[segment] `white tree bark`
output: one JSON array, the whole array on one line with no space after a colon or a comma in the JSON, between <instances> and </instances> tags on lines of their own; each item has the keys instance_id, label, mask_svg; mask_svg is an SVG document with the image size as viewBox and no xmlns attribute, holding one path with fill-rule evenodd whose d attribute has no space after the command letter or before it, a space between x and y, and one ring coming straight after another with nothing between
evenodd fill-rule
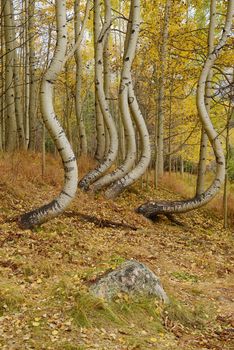
<instances>
[{"instance_id":1,"label":"white tree bark","mask_svg":"<svg viewBox=\"0 0 234 350\"><path fill-rule=\"evenodd\" d=\"M168 36L169 22L170 12L171 0L167 0L166 3L165 8L164 21L162 37L162 41L160 53L160 73L159 82L158 105L158 120L157 127L158 125L157 136L157 176L162 178L164 171L164 99L165 77L165 70L166 62L167 46Z\"/></svg>"},{"instance_id":2,"label":"white tree bark","mask_svg":"<svg viewBox=\"0 0 234 350\"><path fill-rule=\"evenodd\" d=\"M125 40L125 50L123 60L123 65L121 75L120 87L119 94L119 101L122 118L125 131L125 136L127 147L127 151L125 161L115 170L111 173L106 175L99 180L94 183L92 187L92 191L96 191L118 180L128 173L131 169L136 159L136 148L135 131L133 125L129 108L128 100L129 92L129 87L132 83L131 76L131 68L132 64L135 54L139 30L140 20L140 0L132 0L127 33Z\"/></svg>"},{"instance_id":3,"label":"white tree bark","mask_svg":"<svg viewBox=\"0 0 234 350\"><path fill-rule=\"evenodd\" d=\"M140 141L141 155L139 161L135 167L128 173L124 177L117 181L104 193L107 198L114 198L118 196L124 189L131 185L141 177L146 171L149 165L151 159L151 155L150 140L148 130L143 116L140 110L133 88L132 83L129 86L129 101L131 112L135 121L140 137Z\"/></svg>"},{"instance_id":4,"label":"white tree bark","mask_svg":"<svg viewBox=\"0 0 234 350\"><path fill-rule=\"evenodd\" d=\"M198 82L197 91L197 107L200 119L213 149L216 160L216 174L212 184L206 191L199 195L198 195L191 199L179 201L169 202L164 201L160 202L151 201L144 204L135 210L139 213L142 213L145 217L153 218L159 214L181 213L189 211L203 206L211 200L219 191L224 181L225 173L225 159L223 150L217 133L214 128L205 105L205 93L207 77L216 59L218 58L220 50L222 49L231 33L232 25L232 21L234 13L234 0L229 0L225 24L220 41L215 47L213 51L209 54L205 62Z\"/></svg>"},{"instance_id":5,"label":"white tree bark","mask_svg":"<svg viewBox=\"0 0 234 350\"><path fill-rule=\"evenodd\" d=\"M200 149L198 169L197 183L196 190L196 194L198 195L204 192L205 188L205 178L206 168L207 152L208 138L204 130L204 127L202 127L201 136ZM211 0L210 7L210 19L208 39L208 54L212 53L214 46L214 39L216 20L215 22L216 14L216 0ZM211 69L207 77L206 87L205 94L206 92L205 102L208 113L210 112L210 98L212 86L211 82L213 74Z\"/></svg>"},{"instance_id":6,"label":"white tree bark","mask_svg":"<svg viewBox=\"0 0 234 350\"><path fill-rule=\"evenodd\" d=\"M28 213L27 213L20 217L19 224L22 228L30 228L43 223L63 212L66 207L70 204L76 193L78 176L77 166L75 157L67 138L55 114L53 103L53 95L54 85L58 76L62 69L66 51L67 41L66 12L66 0L56 0L55 4L56 12L57 40L55 52L50 65L43 77L40 93L42 114L45 125L54 141L59 152L63 163L65 176L64 187L60 193L52 202Z\"/></svg>"},{"instance_id":7,"label":"white tree bark","mask_svg":"<svg viewBox=\"0 0 234 350\"><path fill-rule=\"evenodd\" d=\"M15 102L14 79L14 61L15 55L14 50L15 36L15 32L13 24L12 4L10 0L2 0L1 2L4 22L4 31L6 52L5 65L5 87L6 95L5 99L6 111L6 151L10 152L14 150L16 146L17 134L17 128L15 110Z\"/></svg>"},{"instance_id":8,"label":"white tree bark","mask_svg":"<svg viewBox=\"0 0 234 350\"><path fill-rule=\"evenodd\" d=\"M98 91L95 85L95 108L96 130L96 139L97 143L96 147L95 158L96 159L100 162L102 162L104 158L105 152L105 130L104 119L101 110L98 97ZM97 45L98 41L101 30L101 26L100 22L101 12L100 10L101 2L100 0L95 0L94 3L94 16L93 20L94 36L94 49L95 63L96 65ZM95 70L95 84L96 84L97 79L96 74L96 68Z\"/></svg>"},{"instance_id":9,"label":"white tree bark","mask_svg":"<svg viewBox=\"0 0 234 350\"><path fill-rule=\"evenodd\" d=\"M35 0L29 0L28 9L28 24L29 46L29 149L35 152L36 140L36 132L37 110L37 97L38 99L36 76L35 72L36 68L36 61L34 39L35 32L34 31L34 22L35 4Z\"/></svg>"},{"instance_id":10,"label":"white tree bark","mask_svg":"<svg viewBox=\"0 0 234 350\"><path fill-rule=\"evenodd\" d=\"M103 72L103 54L105 41L107 33L110 29L111 23L111 8L109 0L105 0L105 20L103 26L96 44L95 65L95 70L96 76L95 87L97 91L98 99L102 114L104 118L105 122L110 138L110 144L109 151L103 162L98 165L95 169L90 171L79 183L79 187L84 189L88 189L90 185L96 181L103 173L109 169L115 160L117 156L118 150L118 137L116 128L115 123L112 117L109 105L105 95L104 87Z\"/></svg>"},{"instance_id":11,"label":"white tree bark","mask_svg":"<svg viewBox=\"0 0 234 350\"><path fill-rule=\"evenodd\" d=\"M76 86L75 105L76 115L79 132L80 146L82 156L83 155L87 155L88 152L87 139L84 121L82 113L81 106L82 101L81 100L82 78L82 59L80 49L80 43L75 52L76 70ZM85 27L87 19L87 14L85 17L82 25L81 26L80 9L80 0L75 0L74 7L75 21L74 19L75 39L76 43L79 39L80 35L82 31ZM89 2L87 2L86 7L86 14L89 13ZM81 39L80 42L81 44Z\"/></svg>"}]
</instances>

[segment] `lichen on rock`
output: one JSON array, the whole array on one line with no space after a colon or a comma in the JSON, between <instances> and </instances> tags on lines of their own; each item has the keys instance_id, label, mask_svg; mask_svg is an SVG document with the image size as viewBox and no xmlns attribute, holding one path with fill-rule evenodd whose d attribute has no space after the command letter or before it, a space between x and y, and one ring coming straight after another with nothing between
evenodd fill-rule
<instances>
[{"instance_id":1,"label":"lichen on rock","mask_svg":"<svg viewBox=\"0 0 234 350\"><path fill-rule=\"evenodd\" d=\"M158 277L146 266L144 264L134 260L128 260L122 264L117 268L109 273L105 275L95 282L90 286L90 292L95 296L109 301L111 300L120 293L124 293L132 296L136 295L141 296L153 296L157 297L167 303L169 300L162 286Z\"/></svg>"}]
</instances>

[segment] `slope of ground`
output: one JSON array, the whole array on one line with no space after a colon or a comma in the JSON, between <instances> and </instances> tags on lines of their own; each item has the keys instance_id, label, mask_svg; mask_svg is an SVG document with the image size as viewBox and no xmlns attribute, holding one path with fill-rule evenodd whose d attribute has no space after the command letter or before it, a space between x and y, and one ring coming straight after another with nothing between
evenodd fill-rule
<instances>
[{"instance_id":1,"label":"slope of ground","mask_svg":"<svg viewBox=\"0 0 234 350\"><path fill-rule=\"evenodd\" d=\"M157 223L153 223L134 213L133 209L146 200L153 198L164 199L179 198L165 187L156 192L150 189L143 191L137 186L126 192L116 201L106 201L99 195L95 196L78 191L77 196L70 208L62 216L32 231L23 231L18 228L16 218L22 213L49 201L60 189L62 172L55 159L49 159L47 166L47 175L42 179L40 173L40 159L35 155L16 155L12 157L1 157L0 163L0 346L2 350L44 349L49 350L82 350L86 349L113 350L153 349L194 350L216 349L229 350L234 347L233 339L234 329L233 311L234 289L232 284L233 270L232 232L222 229L222 223L208 210L195 211L177 218L179 225L162 218ZM154 300L132 300L121 294L111 305L93 298L88 293L88 285L103 272L116 266L126 259L136 259L148 265L160 278L164 287L172 301L170 305L165 306ZM111 220L119 225L110 224Z\"/></svg>"}]
</instances>

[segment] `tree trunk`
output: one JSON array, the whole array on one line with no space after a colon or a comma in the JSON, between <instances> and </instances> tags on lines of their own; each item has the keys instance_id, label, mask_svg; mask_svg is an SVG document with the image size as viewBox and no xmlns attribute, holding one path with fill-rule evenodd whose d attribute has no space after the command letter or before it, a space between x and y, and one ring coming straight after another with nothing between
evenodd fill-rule
<instances>
[{"instance_id":1,"label":"tree trunk","mask_svg":"<svg viewBox=\"0 0 234 350\"><path fill-rule=\"evenodd\" d=\"M138 130L139 132L140 139L141 155L139 160L136 166L128 173L124 177L117 181L104 193L107 198L116 198L121 192L140 178L146 171L149 165L151 158L150 138L144 118L140 110L133 88L132 83L129 86L129 98L130 108Z\"/></svg>"},{"instance_id":2,"label":"tree trunk","mask_svg":"<svg viewBox=\"0 0 234 350\"><path fill-rule=\"evenodd\" d=\"M123 123L125 131L125 135L127 147L126 157L124 163L111 173L103 177L99 180L94 183L92 187L92 191L96 191L120 179L129 172L134 164L136 157L136 148L135 131L133 125L129 108L128 100L129 92L129 85L132 84L131 75L131 68L135 53L140 22L139 0L131 1L131 8L130 12L127 32L125 40L125 48L123 60L123 66L121 74L120 88L119 93L119 100Z\"/></svg>"},{"instance_id":3,"label":"tree trunk","mask_svg":"<svg viewBox=\"0 0 234 350\"><path fill-rule=\"evenodd\" d=\"M81 97L82 83L82 60L80 48L80 44L79 46L75 52L76 70L75 103L75 107L77 122L79 133L80 146L81 154L86 156L88 152L87 139L84 121L81 107L82 101ZM75 41L76 43L79 39L81 31L80 5L80 0L75 0L74 7L75 21L74 19ZM84 27L84 22L83 25Z\"/></svg>"},{"instance_id":4,"label":"tree trunk","mask_svg":"<svg viewBox=\"0 0 234 350\"><path fill-rule=\"evenodd\" d=\"M66 207L70 204L76 193L77 185L77 180L78 174L76 160L73 152L65 134L55 114L53 104L53 95L54 85L58 76L62 69L66 51L67 41L66 12L66 0L56 0L55 4L56 12L57 40L55 52L50 65L42 79L42 84L40 93L42 114L45 125L54 141L59 152L64 166L65 180L63 189L57 197L48 204L30 212L25 214L20 217L19 225L23 228L31 228L44 222L62 213Z\"/></svg>"},{"instance_id":5,"label":"tree trunk","mask_svg":"<svg viewBox=\"0 0 234 350\"><path fill-rule=\"evenodd\" d=\"M218 135L213 126L206 108L205 101L205 88L208 75L221 50L225 44L227 39L231 35L232 21L234 10L234 1L232 0L228 2L228 6L225 24L220 41L219 42L214 49L212 53L209 54L205 62L198 82L197 91L197 105L199 116L200 118L213 149L216 160L216 174L212 184L206 191L199 195L196 195L194 198L186 200L169 202L163 201L159 202L151 201L144 204L137 208L136 211L149 218L155 218L159 214L181 213L189 211L203 206L211 200L219 191L224 181L225 173L225 159L222 146L219 140Z\"/></svg>"},{"instance_id":6,"label":"tree trunk","mask_svg":"<svg viewBox=\"0 0 234 350\"><path fill-rule=\"evenodd\" d=\"M108 153L106 157L102 163L98 165L95 169L90 171L79 183L79 187L85 189L89 188L90 184L94 183L103 173L109 169L115 160L117 156L118 150L118 137L116 127L110 111L110 108L106 98L104 89L103 72L103 53L106 36L110 29L111 21L111 11L110 0L105 0L105 7L106 11L105 14L105 21L96 43L95 66L96 78L95 83L95 87L97 91L98 99L101 109L109 134L110 138L110 148ZM102 182L103 178L100 181Z\"/></svg>"},{"instance_id":7,"label":"tree trunk","mask_svg":"<svg viewBox=\"0 0 234 350\"><path fill-rule=\"evenodd\" d=\"M198 169L197 183L196 190L196 194L198 195L204 192L205 188L205 178L206 168L207 150L208 138L204 129L204 127L202 127L201 135L200 150ZM216 11L216 0L212 0L210 6L210 19L208 39L208 54L212 53L214 46L215 21ZM211 79L212 81L212 70L210 70L207 79L206 85L206 89L205 94L206 92L205 103L208 114L210 111L210 98L212 86Z\"/></svg>"},{"instance_id":8,"label":"tree trunk","mask_svg":"<svg viewBox=\"0 0 234 350\"><path fill-rule=\"evenodd\" d=\"M96 75L96 68L95 70L95 78L94 76L95 84L95 111L96 127L96 131L97 135L96 136L97 142L95 155L95 159L96 159L100 162L102 162L104 158L105 154L105 129L104 120L100 106L98 96L98 90L96 87L97 76ZM95 0L94 3L94 15L93 19L94 35L94 48L95 64L96 66L97 56L97 45L99 38L101 30L100 22L101 10L100 12L101 1L99 0Z\"/></svg>"},{"instance_id":9,"label":"tree trunk","mask_svg":"<svg viewBox=\"0 0 234 350\"><path fill-rule=\"evenodd\" d=\"M36 133L37 125L36 127L37 117L37 86L35 70L36 70L36 61L34 39L35 32L34 31L34 20L35 4L35 0L29 0L28 9L28 18L29 52L29 148L31 151L35 151L36 143Z\"/></svg>"},{"instance_id":10,"label":"tree trunk","mask_svg":"<svg viewBox=\"0 0 234 350\"><path fill-rule=\"evenodd\" d=\"M164 21L162 37L162 41L160 53L160 73L159 82L158 105L158 121L157 144L157 151L158 155L157 168L158 177L162 177L164 172L164 98L165 76L165 72L166 60L167 48L168 34L169 22L170 12L171 0L166 0L165 10Z\"/></svg>"},{"instance_id":11,"label":"tree trunk","mask_svg":"<svg viewBox=\"0 0 234 350\"><path fill-rule=\"evenodd\" d=\"M16 148L17 132L17 128L15 110L15 102L14 79L14 61L15 55L14 51L15 39L15 34L13 22L12 4L10 0L7 1L3 0L1 2L3 14L4 24L4 31L6 51L5 66L5 88L6 122L6 151L12 152Z\"/></svg>"}]
</instances>

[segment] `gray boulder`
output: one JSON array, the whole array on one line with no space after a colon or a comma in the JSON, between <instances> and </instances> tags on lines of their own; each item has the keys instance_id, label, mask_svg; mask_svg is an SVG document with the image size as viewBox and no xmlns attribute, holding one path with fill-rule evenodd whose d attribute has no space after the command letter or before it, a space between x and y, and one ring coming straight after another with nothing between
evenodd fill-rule
<instances>
[{"instance_id":1,"label":"gray boulder","mask_svg":"<svg viewBox=\"0 0 234 350\"><path fill-rule=\"evenodd\" d=\"M97 297L105 299L109 301L114 298L117 294L122 293L130 295L150 296L154 296L159 298L165 302L169 300L162 286L158 277L147 267L143 264L137 261L132 260L128 260L122 264L117 268L109 273L108 273L98 280L91 285L90 290L91 294Z\"/></svg>"}]
</instances>

